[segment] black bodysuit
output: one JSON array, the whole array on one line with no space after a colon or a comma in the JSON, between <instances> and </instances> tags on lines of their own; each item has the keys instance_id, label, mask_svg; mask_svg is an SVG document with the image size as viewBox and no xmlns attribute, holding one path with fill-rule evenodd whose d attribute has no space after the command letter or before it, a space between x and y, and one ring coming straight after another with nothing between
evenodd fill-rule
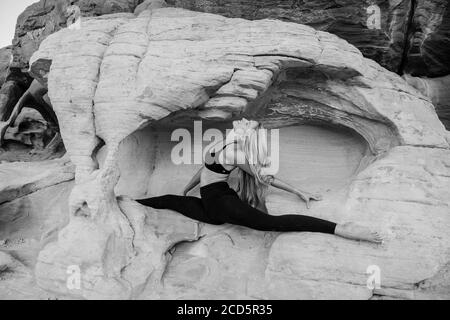
<instances>
[{"instance_id":1,"label":"black bodysuit","mask_svg":"<svg viewBox=\"0 0 450 320\"><path fill-rule=\"evenodd\" d=\"M257 209L242 201L234 190L230 188L227 182L215 182L200 188L201 198L189 196L167 195L137 200L136 201L146 206L158 209L168 209L176 211L190 218L206 223L218 225L228 223L243 226L262 231L293 231L299 232L303 231L327 233L334 234L336 223L321 219L309 216L288 214L289 215L273 216L265 213ZM207 169L217 173L230 174L231 171L226 170L223 166L215 161L215 153L213 151L209 156L213 158L214 162L207 158L204 165Z\"/></svg>"},{"instance_id":2,"label":"black bodysuit","mask_svg":"<svg viewBox=\"0 0 450 320\"><path fill-rule=\"evenodd\" d=\"M205 159L205 167L211 171L222 174L230 174L232 170L226 170L221 163L217 163L215 158L216 152L212 151L207 153ZM222 152L227 146L229 145L226 145L222 148Z\"/></svg>"}]
</instances>

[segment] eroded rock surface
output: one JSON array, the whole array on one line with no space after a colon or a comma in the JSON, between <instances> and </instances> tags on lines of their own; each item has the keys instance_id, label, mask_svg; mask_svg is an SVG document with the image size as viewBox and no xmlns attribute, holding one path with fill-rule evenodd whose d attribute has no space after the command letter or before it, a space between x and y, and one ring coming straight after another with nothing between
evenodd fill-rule
<instances>
[{"instance_id":1,"label":"eroded rock surface","mask_svg":"<svg viewBox=\"0 0 450 320\"><path fill-rule=\"evenodd\" d=\"M403 0L387 1L383 0L369 1L357 1L353 0L337 1L325 1L309 0L305 1L289 0L274 1L230 0L209 0L201 1L179 0L167 0L171 5L192 10L218 14L230 17L237 17L251 20L269 18L309 25L317 29L335 34L355 45L367 57L373 59L389 70L401 73L405 72L420 76L436 77L449 74L449 52L450 8L447 0Z\"/></svg>"},{"instance_id":2,"label":"eroded rock surface","mask_svg":"<svg viewBox=\"0 0 450 320\"><path fill-rule=\"evenodd\" d=\"M253 1L217 0L197 1L173 0L167 2L160 0L101 0L73 1L78 6L83 17L88 17L121 12L134 12L139 15L143 10L169 6L181 7L192 10L219 14L228 17L236 17L254 20L269 18L309 25L316 29L333 33L352 43L367 57L373 59L390 70L402 74L406 72L419 76L440 76L448 74L447 68L449 55L447 51L449 17L447 0L398 0L356 1L352 0L324 2L311 0L307 1L282 0L278 1ZM28 68L30 57L38 48L43 39L49 35L67 26L68 15L66 11L70 2L63 0L42 0L28 7L19 17L14 40L13 50L14 58L6 84L0 91L0 118L7 118L8 113L29 85Z\"/></svg>"},{"instance_id":3,"label":"eroded rock surface","mask_svg":"<svg viewBox=\"0 0 450 320\"><path fill-rule=\"evenodd\" d=\"M319 30L335 34L353 44L367 57L375 60L385 67L393 71L398 71L401 65L409 16L412 5L411 0L383 1L357 1L353 0L335 1L255 1L248 0L240 1L230 0L226 1L212 0L200 1L178 0L166 1L175 6L193 10L219 14L229 17L237 17L252 20L269 18L309 25Z\"/></svg>"},{"instance_id":4,"label":"eroded rock surface","mask_svg":"<svg viewBox=\"0 0 450 320\"><path fill-rule=\"evenodd\" d=\"M84 133L85 140L71 134L71 139L95 145L92 109L95 114L95 133L107 143L114 140L116 144L135 130L174 111L199 107L200 116L206 118L228 118L249 108L257 109L265 102L276 104L281 99L289 107L290 96L305 100L317 100L314 108L296 116L305 120L309 118L338 118L337 122L352 126L354 122L373 121L378 132L363 132L373 126L361 123L354 129L364 136L375 150L387 150L387 145L373 145L371 135L384 136L387 144L397 139L402 143L447 147L446 133L432 110L433 106L395 74L388 72L372 61L364 58L357 49L335 36L317 31L306 26L270 20L254 21L235 19L172 8L165 8L152 11L145 11L136 18L126 14L102 17L86 21L83 29L78 31L64 30L52 36L41 45L40 51L33 56L32 64L43 60L53 60L49 77L49 94L58 116L72 112L74 102L82 111L77 113L79 119L69 125L76 127L79 121L89 121ZM80 86L71 93L72 102L61 88L64 83ZM76 69L84 79L63 77L63 71ZM124 119L120 124L111 125L111 112L119 112ZM276 84L271 101L262 101L267 90L272 84ZM327 91L337 95L337 103L326 103ZM74 47L71 43L84 36L86 46ZM312 77L321 90L307 87ZM338 116L339 111L350 115L353 121ZM240 84L245 81L254 81L249 89ZM180 90L167 87L176 80ZM376 124L388 118L389 126ZM77 59L83 59L85 63L82 70ZM64 132L62 128L63 139L70 139ZM318 115L315 109L321 109L323 114ZM297 41L301 36L309 41ZM307 92L297 92L303 86ZM353 81L349 92L348 82ZM389 132L391 126L397 133ZM206 20L198 22L200 16ZM205 53L211 58L205 60ZM189 79L183 76L189 72ZM422 129L415 130L416 125Z\"/></svg>"},{"instance_id":5,"label":"eroded rock surface","mask_svg":"<svg viewBox=\"0 0 450 320\"><path fill-rule=\"evenodd\" d=\"M10 62L11 62L12 56L12 48L13 47L10 46L0 49L0 87L2 86L6 79L7 74Z\"/></svg>"},{"instance_id":6,"label":"eroded rock surface","mask_svg":"<svg viewBox=\"0 0 450 320\"><path fill-rule=\"evenodd\" d=\"M416 88L431 100L436 107L436 111L439 117L448 130L450 127L450 90L449 92L450 84L450 75L442 77L430 78L419 77L415 77L408 75L404 75L404 77L409 84Z\"/></svg>"},{"instance_id":7,"label":"eroded rock surface","mask_svg":"<svg viewBox=\"0 0 450 320\"><path fill-rule=\"evenodd\" d=\"M6 202L0 208L0 215L9 226L19 216L13 231L5 227L2 239L16 239L34 220L21 216L21 208L34 196L32 211L38 209L50 192L55 192L63 217L32 215L44 227L31 229L26 241L10 240L9 248L34 270L36 290L44 289L62 297L91 298L237 298L340 299L448 297L447 284L436 286L436 279L448 279L448 260L450 191L449 135L439 120L429 98L400 77L366 58L352 45L336 36L304 25L274 20L244 20L174 8L160 8L145 2L134 14L122 13L84 19L81 30L64 29L47 37L30 60L37 80L48 79L49 96L59 121L68 157L75 168L75 181L45 185L38 174L12 188L6 184ZM304 233L266 233L229 225L217 226L204 225L173 212L147 208L130 199L179 192L199 165L175 165L171 159L173 129L184 127L194 136L193 154L209 142L195 139L194 120L202 120L205 127L224 131L234 119L244 116L261 120L267 128L280 128L280 176L309 190L323 193L324 199L308 211L300 200L278 192L271 192L266 200L270 214L307 214L339 222L353 221L382 230L387 240L382 246L341 239L331 235ZM377 265L382 271L381 289L367 289L367 267ZM75 289L67 285L68 269L79 267L81 286Z\"/></svg>"},{"instance_id":8,"label":"eroded rock surface","mask_svg":"<svg viewBox=\"0 0 450 320\"><path fill-rule=\"evenodd\" d=\"M280 176L288 181L324 196L324 201L314 203L309 211L298 198L272 189L267 200L267 206L271 214L306 214L339 222L353 221L382 230L386 240L382 246L336 238L335 236L309 233L267 233L229 225L217 226L201 225L200 240L176 245L163 278L164 287L146 286L139 299L206 299L213 297L220 299L377 299L384 298L411 299L448 298L448 248L449 238L447 234L449 205L449 149L396 146L378 159L366 151L367 147L363 139L345 131L300 125L280 129ZM116 194L127 194L135 198L181 192L183 186L199 167L191 165L175 165L169 161L170 153L177 142L170 142L170 131L147 127L128 137L123 143L119 152L119 165L122 175L116 189ZM367 268L375 265L381 269L381 289L369 290L366 285L368 277ZM100 154L100 160L104 160L104 149ZM165 179L169 174L175 178L169 180ZM198 188L192 195L198 196Z\"/></svg>"},{"instance_id":9,"label":"eroded rock surface","mask_svg":"<svg viewBox=\"0 0 450 320\"><path fill-rule=\"evenodd\" d=\"M67 18L66 10L70 5L70 1L62 0L40 0L26 8L26 10L18 17L13 45L14 60L11 66L26 71L28 67L29 60L33 53L38 50L40 44L46 37L62 28L67 27ZM82 17L89 16L96 16L121 12L133 12L137 5L143 1L135 0L77 0L73 3L80 7Z\"/></svg>"},{"instance_id":10,"label":"eroded rock surface","mask_svg":"<svg viewBox=\"0 0 450 320\"><path fill-rule=\"evenodd\" d=\"M100 222L96 223L82 216L72 217L69 225L59 233L57 242L50 243L40 254L36 270L37 281L40 286L63 294L90 299L125 299L138 298L147 285L155 289L161 287L161 280L170 256L168 252L176 243L198 240L198 222L182 217L175 213L144 207L131 200L126 199L118 203L125 214L133 230L132 238L126 239L117 238L111 231L111 227ZM78 266L82 272L81 277L82 281L80 289L67 287L67 266ZM132 240L133 246L133 257L127 256L131 252L127 246ZM124 268L118 269L122 264L132 260ZM110 273L104 273L108 268Z\"/></svg>"},{"instance_id":11,"label":"eroded rock surface","mask_svg":"<svg viewBox=\"0 0 450 320\"><path fill-rule=\"evenodd\" d=\"M4 300L19 299L49 299L55 297L39 288L36 284L33 276L33 272L19 261L6 252L0 251L0 299Z\"/></svg>"},{"instance_id":12,"label":"eroded rock surface","mask_svg":"<svg viewBox=\"0 0 450 320\"><path fill-rule=\"evenodd\" d=\"M14 141L30 147L34 149L43 149L45 145L47 145L58 132L55 132L55 128L49 125L49 124L36 109L25 108L19 115L13 126L8 128L5 133L4 139L10 142ZM5 158L4 157L3 153L0 158L1 159ZM5 148L4 143L1 147Z\"/></svg>"},{"instance_id":13,"label":"eroded rock surface","mask_svg":"<svg viewBox=\"0 0 450 320\"><path fill-rule=\"evenodd\" d=\"M242 18L253 20L269 18L309 25L319 30L333 33L355 45L365 56L375 60L390 70L402 73L406 67L407 72L422 76L441 76L448 73L447 64L448 54L445 43L449 41L447 33L449 21L447 0L395 0L358 1L352 0L323 2L312 0L305 1L287 0L274 1L228 0L208 0L204 1L170 0L166 3L162 0L79 0L73 2L80 7L82 16L88 17L121 12L134 12L139 13L144 9L165 5L218 14L232 18ZM25 71L30 57L38 48L41 41L51 34L66 26L66 9L69 5L68 1L60 0L41 0L28 7L19 17L14 40L14 66Z\"/></svg>"},{"instance_id":14,"label":"eroded rock surface","mask_svg":"<svg viewBox=\"0 0 450 320\"><path fill-rule=\"evenodd\" d=\"M74 179L74 168L69 158L65 157L64 158L39 162L35 162L31 164L26 162L5 162L0 165L0 174L1 178L0 185L0 204L7 202L34 192L43 188L64 182L69 181Z\"/></svg>"},{"instance_id":15,"label":"eroded rock surface","mask_svg":"<svg viewBox=\"0 0 450 320\"><path fill-rule=\"evenodd\" d=\"M83 20L83 17L95 16L120 12L132 12L143 0L78 0L74 1L62 0L42 0L35 3L26 8L24 12L18 17L12 46L7 48L2 54L1 58L0 77L0 130L3 133L3 125L2 121L7 121L15 105L30 86L32 79L28 71L30 57L34 52L38 50L40 44L46 37L62 28L68 27L71 21L76 21L79 15ZM40 158L47 158L52 157L51 153L58 153L54 150L45 150L47 154ZM68 10L71 3L75 4L79 10L73 11ZM0 139L0 145L3 146L3 134ZM47 120L48 111L43 114ZM15 154L12 154L9 159L13 158ZM6 59L7 52L10 53Z\"/></svg>"},{"instance_id":16,"label":"eroded rock surface","mask_svg":"<svg viewBox=\"0 0 450 320\"><path fill-rule=\"evenodd\" d=\"M446 0L414 0L416 6L410 28L410 33L408 37L409 44L407 48L407 59L404 71L415 76L438 77L444 76L450 74L450 3Z\"/></svg>"},{"instance_id":17,"label":"eroded rock surface","mask_svg":"<svg viewBox=\"0 0 450 320\"><path fill-rule=\"evenodd\" d=\"M63 161L58 160L44 163L14 163L12 167L4 164L0 165L0 180L3 187L0 193L2 199L0 206L0 299L45 299L66 298L60 293L56 295L45 291L37 285L34 273L38 255L47 244L56 240L59 231L69 223L68 199L73 186L73 168L69 171L70 165L64 165ZM6 267L2 268L2 257L8 257Z\"/></svg>"},{"instance_id":18,"label":"eroded rock surface","mask_svg":"<svg viewBox=\"0 0 450 320\"><path fill-rule=\"evenodd\" d=\"M75 185L69 200L70 223L59 233L58 241L51 243L40 253L36 267L38 285L49 290L86 298L152 298L174 295L181 297L202 297L206 288L221 288L214 297L243 297L272 298L288 296L292 298L370 298L375 294L365 286L367 265L378 264L386 273L386 284L387 296L414 295L415 284L431 276L448 261L448 236L440 231L448 227L448 165L444 160L449 152L448 137L429 100L399 77L367 59L353 46L335 36L303 25L271 20L248 21L174 8L149 9L142 11L137 17L131 14L115 14L85 20L81 30L63 30L48 37L30 62L48 76L49 96L61 125L61 132L71 160L75 166ZM308 123L345 127L359 134L360 139L344 134L348 142L331 146L324 143L322 130L304 129L313 141L323 141L324 152L311 155L314 165L327 167L327 152L334 152L336 173L318 180L313 178L302 181L322 190L328 198L309 214L340 222L353 221L383 229L389 240L383 247L318 234L267 234L231 226L218 227L203 226L199 234L196 222L180 224L181 229L165 227L163 221L152 222L153 210L145 208L126 198L116 202L116 195L125 194L135 197L176 192L194 166L175 169L170 160L169 133L160 129L192 124L192 120L203 119L213 127L221 123L222 129L234 119L243 115L251 116L262 121L269 128L280 128ZM294 199L274 194L268 197L268 206L271 214L282 214L285 207L295 213L304 213L302 206L296 207ZM294 138L302 132L286 128L283 140L294 151L285 160L295 163L295 157L308 158L301 150L308 140ZM429 249L430 259L410 272L411 262L419 259L420 249L408 259L395 259L398 254L413 243ZM68 290L64 283L70 265L83 266L83 287L77 291ZM253 248L259 271L250 276L247 268L239 268L242 254ZM434 215L442 228L435 237L430 224L423 224L424 216ZM167 290L159 284L161 280L176 288L185 282L187 290ZM189 246L177 256L177 242L196 241ZM241 280L224 286L228 273ZM417 192L407 193L406 188L417 180ZM192 255L193 265L183 263L185 255ZM185 218L175 214L169 225ZM179 177L169 184L167 175ZM174 246L173 265L168 256ZM402 213L406 210L415 211L411 217ZM412 229L418 236L408 236ZM414 162L404 167L405 160ZM317 256L318 249L327 251ZM199 285L193 278L203 279ZM230 229L224 235L221 228ZM162 277L167 267L167 278Z\"/></svg>"}]
</instances>

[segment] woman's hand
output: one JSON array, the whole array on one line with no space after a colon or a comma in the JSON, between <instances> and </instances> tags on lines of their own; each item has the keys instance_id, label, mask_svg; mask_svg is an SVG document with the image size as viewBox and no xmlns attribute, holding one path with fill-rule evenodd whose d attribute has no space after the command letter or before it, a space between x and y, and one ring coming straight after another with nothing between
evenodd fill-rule
<instances>
[{"instance_id":1,"label":"woman's hand","mask_svg":"<svg viewBox=\"0 0 450 320\"><path fill-rule=\"evenodd\" d=\"M304 200L308 209L310 208L310 201L313 200L319 201L323 199L322 198L321 196L317 194L311 194L307 192L298 189L292 186L276 177L272 177L270 184L274 187L281 189L294 194L298 196Z\"/></svg>"},{"instance_id":2,"label":"woman's hand","mask_svg":"<svg viewBox=\"0 0 450 320\"><path fill-rule=\"evenodd\" d=\"M307 208L310 209L310 201L313 200L318 201L322 200L322 196L317 194L311 194L304 192L300 193L298 193L298 196L303 199L306 203Z\"/></svg>"}]
</instances>

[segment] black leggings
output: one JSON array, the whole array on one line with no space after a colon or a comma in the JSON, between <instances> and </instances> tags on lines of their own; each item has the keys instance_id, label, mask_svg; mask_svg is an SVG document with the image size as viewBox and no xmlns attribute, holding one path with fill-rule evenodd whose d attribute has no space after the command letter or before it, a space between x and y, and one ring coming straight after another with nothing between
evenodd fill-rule
<instances>
[{"instance_id":1,"label":"black leggings","mask_svg":"<svg viewBox=\"0 0 450 320\"><path fill-rule=\"evenodd\" d=\"M327 233L334 234L336 224L332 222L308 216L300 215L290 215L272 216L252 207L248 204L242 201L234 190L230 188L226 182L218 182L200 188L201 198L188 196L168 195L137 200L136 201L146 206L158 209L168 209L176 211L190 218L206 223L218 225L228 223L243 226L262 231L295 231L299 232L303 231Z\"/></svg>"}]
</instances>

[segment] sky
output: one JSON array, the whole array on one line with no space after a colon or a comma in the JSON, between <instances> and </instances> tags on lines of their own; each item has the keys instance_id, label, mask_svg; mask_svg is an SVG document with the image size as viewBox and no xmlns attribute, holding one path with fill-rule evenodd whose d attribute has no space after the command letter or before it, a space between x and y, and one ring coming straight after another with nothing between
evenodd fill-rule
<instances>
[{"instance_id":1,"label":"sky","mask_svg":"<svg viewBox=\"0 0 450 320\"><path fill-rule=\"evenodd\" d=\"M33 3L40 1L38 0L0 0L0 21L1 25L0 32L0 48L7 46L12 44L12 40L14 36L15 27L17 18L25 9L27 7Z\"/></svg>"}]
</instances>

